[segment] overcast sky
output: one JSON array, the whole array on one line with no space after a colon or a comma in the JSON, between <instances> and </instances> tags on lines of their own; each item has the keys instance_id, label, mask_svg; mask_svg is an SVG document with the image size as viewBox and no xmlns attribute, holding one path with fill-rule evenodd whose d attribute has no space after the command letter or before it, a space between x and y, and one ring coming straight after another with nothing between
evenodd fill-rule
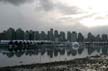
<instances>
[{"instance_id":1,"label":"overcast sky","mask_svg":"<svg viewBox=\"0 0 108 71\"><path fill-rule=\"evenodd\" d=\"M107 0L0 0L0 31L2 31L10 27L12 27L16 29L19 28L21 28L25 30L31 30L29 29L38 30L50 30L48 29L53 28L59 30L68 31L68 30L72 31L76 30L75 31L87 32L91 31L95 33L95 32L100 33L106 33L108 29L107 30L108 22L108 9Z\"/></svg>"}]
</instances>

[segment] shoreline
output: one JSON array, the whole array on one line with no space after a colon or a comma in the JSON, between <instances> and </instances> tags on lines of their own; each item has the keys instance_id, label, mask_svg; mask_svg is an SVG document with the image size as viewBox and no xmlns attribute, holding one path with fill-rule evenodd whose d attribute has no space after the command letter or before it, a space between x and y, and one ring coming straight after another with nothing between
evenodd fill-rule
<instances>
[{"instance_id":1,"label":"shoreline","mask_svg":"<svg viewBox=\"0 0 108 71\"><path fill-rule=\"evenodd\" d=\"M67 61L60 61L47 63L37 64L22 65L20 65L16 66L18 65L14 66L2 67L1 66L0 71L7 71L8 70L13 71L17 71L21 69L23 71L29 70L27 71L31 70L32 71L42 71L40 70L49 71L47 69L55 69L55 70L56 71L56 69L60 69L60 70L63 69L71 69L69 68L73 69L77 69L75 68L79 69L100 69L102 67L107 67L103 69L107 69L108 71L108 59L104 59L100 57L102 56L90 56L92 57L80 58ZM82 71L84 70L80 70L78 71ZM53 70L49 70L51 71ZM71 70L67 70L69 71ZM99 70L95 70L97 71Z\"/></svg>"}]
</instances>

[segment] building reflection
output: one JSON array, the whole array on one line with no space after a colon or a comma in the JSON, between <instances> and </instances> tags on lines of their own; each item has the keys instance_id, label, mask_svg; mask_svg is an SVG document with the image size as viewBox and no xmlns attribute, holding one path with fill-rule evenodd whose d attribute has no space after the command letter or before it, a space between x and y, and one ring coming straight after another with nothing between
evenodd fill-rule
<instances>
[{"instance_id":1,"label":"building reflection","mask_svg":"<svg viewBox=\"0 0 108 71\"><path fill-rule=\"evenodd\" d=\"M61 46L63 47L59 47L55 46L57 47L51 46L42 46L36 47L33 49L27 49L13 50L9 50L5 49L7 50L0 48L1 51L3 50L3 52L1 52L4 56L5 55L9 57L10 58L14 57L12 56L21 57L23 55L30 56L35 55L39 56L38 55L44 56L43 55L47 54L50 58L57 57L60 53L60 55L64 55L67 54L67 56L75 56L79 54L80 55L85 51L83 50L87 50L88 54L90 55L95 51L99 53L106 54L108 54L108 50L107 46L101 46L101 45L98 47L94 47L96 48L92 47L92 42L91 44L87 44L89 45L85 47L81 46L77 49L73 49L72 47L65 47ZM27 47L30 48L32 47Z\"/></svg>"}]
</instances>

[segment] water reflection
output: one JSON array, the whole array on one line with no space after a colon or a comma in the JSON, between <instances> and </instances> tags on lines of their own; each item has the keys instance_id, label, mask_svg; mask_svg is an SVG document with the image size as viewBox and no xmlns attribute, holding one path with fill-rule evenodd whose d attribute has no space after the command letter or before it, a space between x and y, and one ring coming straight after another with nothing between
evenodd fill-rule
<instances>
[{"instance_id":1,"label":"water reflection","mask_svg":"<svg viewBox=\"0 0 108 71\"><path fill-rule=\"evenodd\" d=\"M25 64L28 62L30 62L27 64L34 63L49 62L56 61L65 60L69 60L77 58L85 57L91 55L104 54L108 54L108 50L107 45L101 45L97 44L93 45L92 43L89 44L80 44L80 47L78 49L74 49L70 46L63 46L45 45L33 47L32 46L30 47L31 46L27 47L29 46L25 47L18 47L17 45L17 49L14 45L14 49L9 49L5 48L5 50L2 46L0 49L0 55L3 56L0 59L1 60L3 60L2 58L3 57L5 61L10 61L11 63L10 64L12 63L14 64L12 65L18 64L17 61L21 62L22 61L23 62L25 61L24 65ZM16 63L11 62L14 60L15 62ZM9 64L5 64L5 66L8 65L9 65ZM2 65L5 63L1 63ZM33 60L35 62L32 62ZM22 60L20 61L18 60ZM30 61L31 59L32 61ZM6 56L8 57L5 57ZM3 61L0 61L1 62Z\"/></svg>"},{"instance_id":2,"label":"water reflection","mask_svg":"<svg viewBox=\"0 0 108 71\"><path fill-rule=\"evenodd\" d=\"M20 57L24 54L28 56L37 55L41 54L42 57L46 52L48 56L52 58L52 57L56 56L55 57L59 55L57 54L64 55L65 55L66 52L68 56L73 55L71 56L75 56L79 54L81 55L83 53L84 49L87 49L88 54L91 55L94 51L98 51L96 52L101 53L101 50L103 54L107 54L108 52L107 53L108 49L107 47L98 47L94 48L90 46L89 47L83 48L81 47L76 50L73 50L75 49L68 47L70 48L66 47L61 47L63 48L59 47L55 47L57 48L52 47L51 49L51 47L47 47L46 49L46 47L42 47L38 48L38 47L34 49L29 50L31 49L28 50L27 48L26 50L24 49L20 50L22 49L18 50L14 49L16 50L3 50L3 53L1 48L1 53L4 55L8 56L10 58L14 56Z\"/></svg>"}]
</instances>

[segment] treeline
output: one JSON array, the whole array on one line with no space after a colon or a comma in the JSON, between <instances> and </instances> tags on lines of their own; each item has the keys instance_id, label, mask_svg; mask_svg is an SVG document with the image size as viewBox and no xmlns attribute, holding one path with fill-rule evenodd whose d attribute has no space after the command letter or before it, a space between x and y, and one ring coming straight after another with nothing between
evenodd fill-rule
<instances>
[{"instance_id":1,"label":"treeline","mask_svg":"<svg viewBox=\"0 0 108 71\"><path fill-rule=\"evenodd\" d=\"M44 40L59 41L69 41L73 42L71 41L75 42L73 41L84 42L82 41L90 42L97 41L101 41L105 42L108 41L108 35L106 34L99 35L101 34L99 34L95 36L90 32L88 33L87 37L83 37L85 36L80 32L77 33L76 31L70 31L66 32L66 33L62 31L58 32L58 30L53 30L52 28L48 31L47 32L43 31L37 31L29 30L25 31L20 28L15 30L14 28L10 28L0 33L0 40Z\"/></svg>"}]
</instances>

